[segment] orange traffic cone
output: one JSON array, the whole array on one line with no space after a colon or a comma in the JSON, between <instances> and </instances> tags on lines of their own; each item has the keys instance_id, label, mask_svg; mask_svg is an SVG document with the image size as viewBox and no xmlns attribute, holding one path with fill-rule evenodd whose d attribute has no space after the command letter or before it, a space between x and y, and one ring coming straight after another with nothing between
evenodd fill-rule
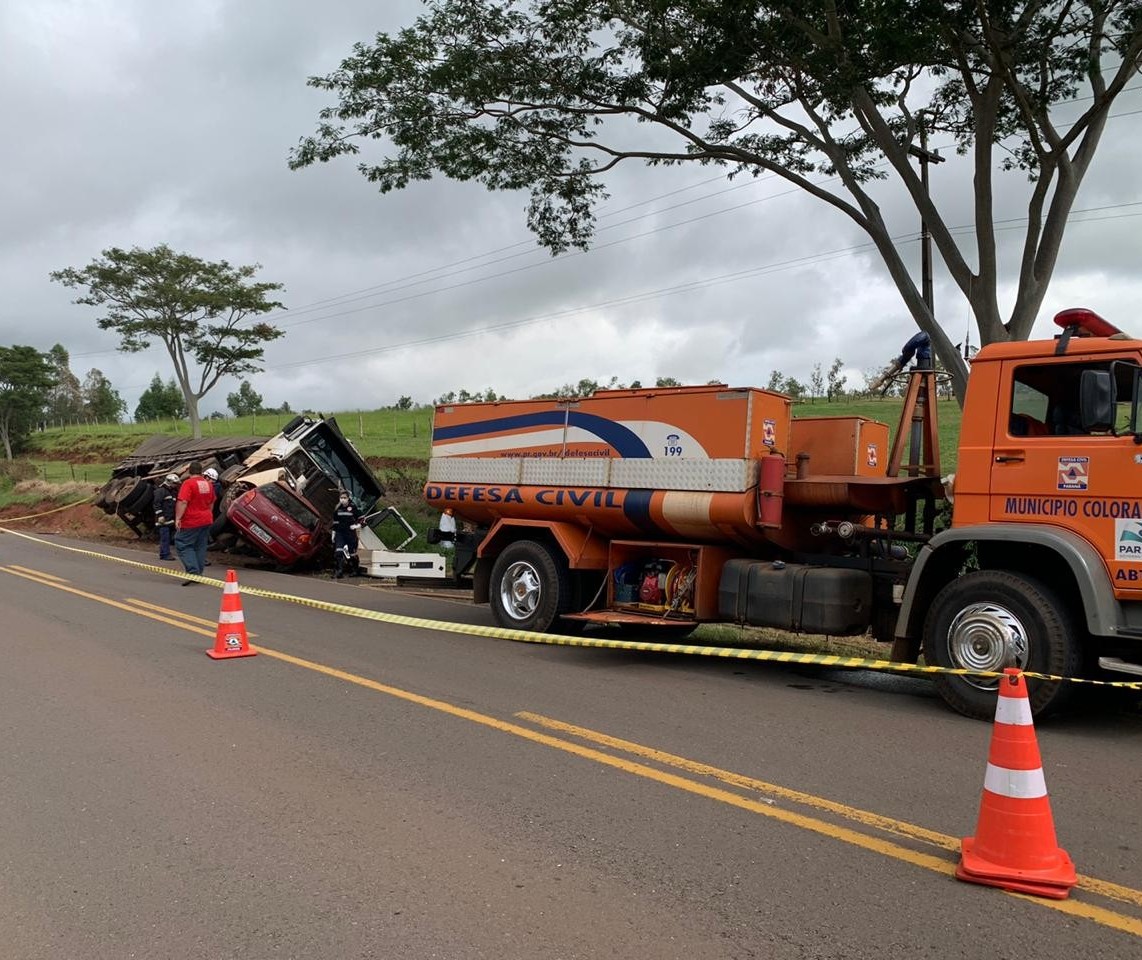
<instances>
[{"instance_id":1,"label":"orange traffic cone","mask_svg":"<svg viewBox=\"0 0 1142 960\"><path fill-rule=\"evenodd\" d=\"M1007 668L999 686L999 696L975 837L963 838L957 879L1055 899L1065 899L1076 882L1076 870L1070 858L1058 845L1033 723L1025 679L1019 669Z\"/></svg>"},{"instance_id":2,"label":"orange traffic cone","mask_svg":"<svg viewBox=\"0 0 1142 960\"><path fill-rule=\"evenodd\" d=\"M206 651L207 655L215 659L224 659L257 655L256 651L250 648L240 598L236 572L231 568L227 573L224 587L214 648Z\"/></svg>"}]
</instances>

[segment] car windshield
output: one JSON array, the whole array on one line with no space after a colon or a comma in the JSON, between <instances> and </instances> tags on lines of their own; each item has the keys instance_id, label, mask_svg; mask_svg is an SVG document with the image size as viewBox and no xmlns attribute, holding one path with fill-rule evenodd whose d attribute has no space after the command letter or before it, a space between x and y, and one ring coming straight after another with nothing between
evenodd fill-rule
<instances>
[{"instance_id":1,"label":"car windshield","mask_svg":"<svg viewBox=\"0 0 1142 960\"><path fill-rule=\"evenodd\" d=\"M291 517L307 529L313 531L320 523L320 519L303 501L285 487L276 483L271 483L258 488L261 494L284 513Z\"/></svg>"},{"instance_id":2,"label":"car windshield","mask_svg":"<svg viewBox=\"0 0 1142 960\"><path fill-rule=\"evenodd\" d=\"M349 492L355 504L364 512L370 512L382 494L379 484L351 445L326 423L321 423L300 441L301 446L327 477L338 483Z\"/></svg>"}]
</instances>

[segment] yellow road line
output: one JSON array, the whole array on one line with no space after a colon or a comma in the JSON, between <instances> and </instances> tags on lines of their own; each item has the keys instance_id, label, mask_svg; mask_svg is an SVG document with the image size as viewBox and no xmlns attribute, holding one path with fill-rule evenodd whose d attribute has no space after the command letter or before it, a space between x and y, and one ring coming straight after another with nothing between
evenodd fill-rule
<instances>
[{"instance_id":1,"label":"yellow road line","mask_svg":"<svg viewBox=\"0 0 1142 960\"><path fill-rule=\"evenodd\" d=\"M41 571L36 570L18 565L11 564L12 569L24 572L28 574L32 574L40 578L49 580L60 583L68 583L69 581L63 578Z\"/></svg>"},{"instance_id":2,"label":"yellow road line","mask_svg":"<svg viewBox=\"0 0 1142 960\"><path fill-rule=\"evenodd\" d=\"M956 853L960 851L961 839L825 798L729 771L538 714L522 711L515 714L517 718L613 749L619 750L698 775L711 777L727 783L833 813L866 826L928 843ZM1142 891L1085 875L1079 875L1077 886L1110 899L1142 906Z\"/></svg>"},{"instance_id":3,"label":"yellow road line","mask_svg":"<svg viewBox=\"0 0 1142 960\"><path fill-rule=\"evenodd\" d=\"M173 626L183 628L199 634L213 638L216 633L183 623L171 618L152 613L112 599L58 583L43 579L38 575L31 575L20 571L12 567L0 567L0 571L29 580L138 615Z\"/></svg>"},{"instance_id":4,"label":"yellow road line","mask_svg":"<svg viewBox=\"0 0 1142 960\"><path fill-rule=\"evenodd\" d=\"M756 814L948 877L954 876L955 864L948 858L920 852L890 841L778 807L651 767L474 711L259 645L257 652L268 657L539 744L649 780ZM1007 893L1025 901L1142 938L1142 920L1091 904L1073 900L1049 900ZM90 593L28 575L8 567L0 567L2 571L202 635L213 636L209 631Z\"/></svg>"},{"instance_id":5,"label":"yellow road line","mask_svg":"<svg viewBox=\"0 0 1142 960\"><path fill-rule=\"evenodd\" d=\"M203 618L159 605L150 603L136 598L125 598L125 602L139 607L182 619L189 622L200 624L216 630L217 621ZM248 637L253 638L258 634L248 631Z\"/></svg>"},{"instance_id":6,"label":"yellow road line","mask_svg":"<svg viewBox=\"0 0 1142 960\"><path fill-rule=\"evenodd\" d=\"M540 744L690 793L723 803L946 876L954 876L955 863L946 858L913 850L896 843L790 811L609 754L442 701L430 698L328 666L259 646L259 652L276 659L350 683ZM1021 897L1029 902L1086 919L1131 935L1142 937L1142 920L1090 904L1074 901L1048 901L1031 897Z\"/></svg>"}]
</instances>

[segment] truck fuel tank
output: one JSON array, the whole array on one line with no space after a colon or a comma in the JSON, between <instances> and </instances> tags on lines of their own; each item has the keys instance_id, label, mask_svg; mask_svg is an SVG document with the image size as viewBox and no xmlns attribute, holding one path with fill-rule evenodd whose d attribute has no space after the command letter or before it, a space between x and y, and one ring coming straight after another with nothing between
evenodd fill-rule
<instances>
[{"instance_id":1,"label":"truck fuel tank","mask_svg":"<svg viewBox=\"0 0 1142 960\"><path fill-rule=\"evenodd\" d=\"M733 559L724 565L719 584L718 611L720 619L751 625L798 632L839 636L863 634L870 625L873 600L873 578L867 570L819 567L775 561Z\"/></svg>"}]
</instances>

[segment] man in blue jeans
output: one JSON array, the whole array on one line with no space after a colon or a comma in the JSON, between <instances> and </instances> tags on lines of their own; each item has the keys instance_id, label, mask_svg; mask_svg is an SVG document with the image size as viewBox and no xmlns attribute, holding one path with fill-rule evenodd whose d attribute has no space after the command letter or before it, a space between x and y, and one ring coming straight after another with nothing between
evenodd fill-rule
<instances>
[{"instance_id":1,"label":"man in blue jeans","mask_svg":"<svg viewBox=\"0 0 1142 960\"><path fill-rule=\"evenodd\" d=\"M202 463L194 460L189 466L190 475L182 484L179 490L175 507L175 549L188 574L201 575L206 564L206 555L209 532L213 519L214 487L211 480L202 475ZM187 579L181 585L192 585L196 581Z\"/></svg>"}]
</instances>

